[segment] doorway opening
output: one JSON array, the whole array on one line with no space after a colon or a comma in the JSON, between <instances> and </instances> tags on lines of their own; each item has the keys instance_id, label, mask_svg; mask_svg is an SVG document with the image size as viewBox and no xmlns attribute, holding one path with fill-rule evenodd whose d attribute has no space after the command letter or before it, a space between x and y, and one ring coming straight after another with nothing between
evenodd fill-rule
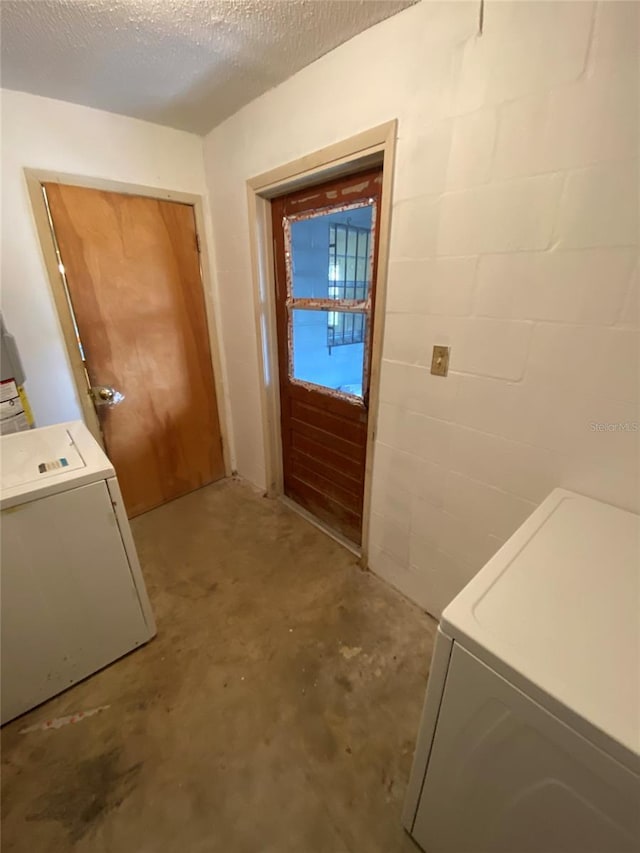
<instances>
[{"instance_id":1,"label":"doorway opening","mask_svg":"<svg viewBox=\"0 0 640 853\"><path fill-rule=\"evenodd\" d=\"M374 313L378 239L377 214L381 201L382 168L376 168L282 196L272 201L272 225L274 241L280 411L284 494L355 544L361 545L367 435L371 338Z\"/></svg>"},{"instance_id":2,"label":"doorway opening","mask_svg":"<svg viewBox=\"0 0 640 853\"><path fill-rule=\"evenodd\" d=\"M382 346L396 122L391 122L247 181L256 317L262 375L261 397L268 495L293 499L301 511L329 533L359 551L366 567L372 467L378 403L378 386Z\"/></svg>"}]
</instances>

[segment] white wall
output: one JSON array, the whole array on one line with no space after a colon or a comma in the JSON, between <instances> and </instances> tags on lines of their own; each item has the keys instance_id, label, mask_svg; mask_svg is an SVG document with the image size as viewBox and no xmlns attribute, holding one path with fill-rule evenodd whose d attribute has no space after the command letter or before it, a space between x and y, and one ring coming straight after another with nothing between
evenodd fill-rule
<instances>
[{"instance_id":1,"label":"white wall","mask_svg":"<svg viewBox=\"0 0 640 853\"><path fill-rule=\"evenodd\" d=\"M632 275L637 256L638 54L637 3L486 3L484 35L477 38L478 3L422 3L363 33L241 110L207 136L205 146L239 472L261 486L265 483L244 180L389 119L399 119L379 431L375 454L370 567L435 614L555 486L564 486L624 507L638 507L638 433L592 431L591 422L638 422L638 280ZM449 378L431 377L428 368L433 344L452 345Z\"/></svg>"},{"instance_id":2,"label":"white wall","mask_svg":"<svg viewBox=\"0 0 640 853\"><path fill-rule=\"evenodd\" d=\"M47 278L24 175L24 166L205 195L205 185L201 137L105 112L27 94L4 90L1 94L2 140L2 307L8 328L15 337L23 360L27 376L26 388L38 426L82 417Z\"/></svg>"}]
</instances>

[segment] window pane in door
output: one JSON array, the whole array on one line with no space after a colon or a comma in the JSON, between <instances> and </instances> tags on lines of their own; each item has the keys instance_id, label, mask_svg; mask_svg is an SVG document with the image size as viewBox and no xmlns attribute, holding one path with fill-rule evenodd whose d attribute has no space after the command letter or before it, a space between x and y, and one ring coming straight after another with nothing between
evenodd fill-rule
<instances>
[{"instance_id":1,"label":"window pane in door","mask_svg":"<svg viewBox=\"0 0 640 853\"><path fill-rule=\"evenodd\" d=\"M369 237L374 224L375 203L361 203L298 218L292 216L285 219L285 237L288 233L287 259L288 293L294 298L354 298L354 287L357 281L360 291L365 291L365 298L371 284L371 265L368 251L373 242ZM338 296L330 296L329 287L338 287ZM348 297L343 294L348 284L350 291ZM358 263L357 258L367 259Z\"/></svg>"},{"instance_id":2,"label":"window pane in door","mask_svg":"<svg viewBox=\"0 0 640 853\"><path fill-rule=\"evenodd\" d=\"M293 309L292 362L292 378L321 386L360 398L363 396L364 350L367 320L365 314L334 311Z\"/></svg>"}]
</instances>

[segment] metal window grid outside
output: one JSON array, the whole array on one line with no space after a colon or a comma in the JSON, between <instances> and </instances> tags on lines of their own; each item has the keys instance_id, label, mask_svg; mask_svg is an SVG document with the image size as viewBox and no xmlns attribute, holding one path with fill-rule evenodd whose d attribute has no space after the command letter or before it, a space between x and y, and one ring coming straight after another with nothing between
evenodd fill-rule
<instances>
[{"instance_id":1,"label":"metal window grid outside","mask_svg":"<svg viewBox=\"0 0 640 853\"><path fill-rule=\"evenodd\" d=\"M348 223L334 223L329 225L329 281L328 294L330 299L363 301L367 299L369 284L369 259L371 232L369 228L352 225ZM333 347L364 342L366 335L366 318L364 314L345 313L337 311L329 311L327 322L327 344L330 353Z\"/></svg>"}]
</instances>

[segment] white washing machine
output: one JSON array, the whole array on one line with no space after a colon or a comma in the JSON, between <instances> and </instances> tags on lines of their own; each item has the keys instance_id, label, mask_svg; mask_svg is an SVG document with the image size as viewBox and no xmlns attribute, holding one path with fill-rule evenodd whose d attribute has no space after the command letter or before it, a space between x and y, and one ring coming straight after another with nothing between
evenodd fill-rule
<instances>
[{"instance_id":1,"label":"white washing machine","mask_svg":"<svg viewBox=\"0 0 640 853\"><path fill-rule=\"evenodd\" d=\"M636 853L640 848L640 522L639 516L558 488L554 491L443 612L438 632L403 818L406 829L427 853Z\"/></svg>"},{"instance_id":2,"label":"white washing machine","mask_svg":"<svg viewBox=\"0 0 640 853\"><path fill-rule=\"evenodd\" d=\"M0 505L2 513L1 588L1 719L3 724L148 641L155 633L154 621L114 468L83 423L73 422L0 437L2 467Z\"/></svg>"}]
</instances>

